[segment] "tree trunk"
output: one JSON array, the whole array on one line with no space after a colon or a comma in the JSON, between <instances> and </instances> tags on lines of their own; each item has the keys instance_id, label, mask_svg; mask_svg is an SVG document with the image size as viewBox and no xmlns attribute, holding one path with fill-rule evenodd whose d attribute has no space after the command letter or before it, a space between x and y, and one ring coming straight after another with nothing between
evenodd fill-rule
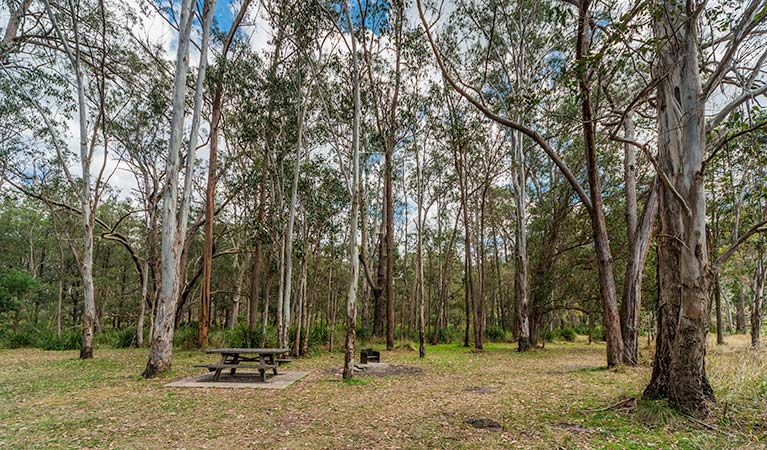
<instances>
[{"instance_id":1,"label":"tree trunk","mask_svg":"<svg viewBox=\"0 0 767 450\"><path fill-rule=\"evenodd\" d=\"M425 296L424 281L423 258L423 228L425 225L425 219L423 216L423 185L420 154L417 142L414 142L415 149L416 165L417 201L417 237L416 262L418 293L418 322L419 344L419 357L425 357L425 319L424 306Z\"/></svg>"},{"instance_id":2,"label":"tree trunk","mask_svg":"<svg viewBox=\"0 0 767 450\"><path fill-rule=\"evenodd\" d=\"M80 354L80 359L89 359L93 357L93 343L94 327L96 320L96 313L93 278L93 232L95 208L91 198L91 175L90 171L92 154L88 146L88 105L85 91L87 83L81 64L81 51L79 45L78 21L74 19L73 24L75 39L75 47L73 52L58 24L50 3L46 0L45 5L47 13L57 36L63 45L75 72L78 104L79 140L80 159L82 175L79 197L82 215L83 235L83 251L80 263L80 269L83 286L82 339ZM18 18L11 15L9 26L3 38L3 44L10 44L10 39L15 37ZM22 3L16 12L21 15L29 4Z\"/></svg>"},{"instance_id":3,"label":"tree trunk","mask_svg":"<svg viewBox=\"0 0 767 450\"><path fill-rule=\"evenodd\" d=\"M356 329L356 308L359 273L359 254L357 242L357 232L359 221L359 204L361 199L360 184L360 111L361 107L359 71L355 33L352 31L351 35L354 111L352 131L353 131L352 144L352 186L350 187L351 205L349 233L349 283L347 299L347 315L343 378L350 379L353 375L353 362L355 351ZM345 17L350 30L354 30L347 0L344 4Z\"/></svg>"},{"instance_id":4,"label":"tree trunk","mask_svg":"<svg viewBox=\"0 0 767 450\"><path fill-rule=\"evenodd\" d=\"M251 334L255 328L257 323L260 287L261 279L261 262L263 250L263 241L260 235L256 240L256 246L253 261L249 301L248 318L248 329ZM262 166L261 176L262 176L259 195L259 204L257 218L257 227L264 227L264 223L266 196L267 164L268 157L266 154ZM263 315L269 312L265 309Z\"/></svg>"},{"instance_id":5,"label":"tree trunk","mask_svg":"<svg viewBox=\"0 0 767 450\"><path fill-rule=\"evenodd\" d=\"M144 342L143 337L144 323L145 317L146 305L148 298L148 287L149 267L149 263L148 259L145 259L143 266L141 285L141 293L139 311L136 332L136 344L138 348L143 347Z\"/></svg>"},{"instance_id":6,"label":"tree trunk","mask_svg":"<svg viewBox=\"0 0 767 450\"><path fill-rule=\"evenodd\" d=\"M387 350L392 350L394 347L394 290L393 249L394 243L393 239L394 235L393 186L393 149L394 145L393 138L387 140L385 160L385 174L384 193L386 208L385 224L386 230L385 236L386 266L385 288L386 310L386 342Z\"/></svg>"},{"instance_id":7,"label":"tree trunk","mask_svg":"<svg viewBox=\"0 0 767 450\"><path fill-rule=\"evenodd\" d=\"M270 277L270 270L265 278L265 291L263 308L262 317L262 329L260 341L260 346L264 348L266 344L267 332L267 328L269 315L270 293L270 287L271 285L269 281ZM267 250L267 262L271 261L271 250ZM270 263L267 268L271 267Z\"/></svg>"},{"instance_id":8,"label":"tree trunk","mask_svg":"<svg viewBox=\"0 0 767 450\"><path fill-rule=\"evenodd\" d=\"M191 0L184 0L182 7L176 69L174 77L171 130L166 171L166 186L164 190L162 207L161 284L154 327L153 340L147 365L143 374L145 378L151 378L171 369L173 336L175 329L176 305L180 289L181 275L180 259L185 239L192 185L192 176L202 100L203 83L207 61L207 50L215 0L206 0L204 5L203 34L198 77L195 85L194 108L190 138L187 149L184 188L179 212L177 208L178 196L177 182L181 164L180 151L183 140L185 99L189 43L192 26Z\"/></svg>"},{"instance_id":9,"label":"tree trunk","mask_svg":"<svg viewBox=\"0 0 767 450\"><path fill-rule=\"evenodd\" d=\"M303 146L303 126L306 109L303 96L303 86L299 86L300 103L298 117L297 141L294 162L294 166L288 224L286 237L284 286L283 299L283 314L282 333L279 344L281 348L287 348L289 344L290 308L292 273L293 239L293 232L298 198L298 184L301 165Z\"/></svg>"},{"instance_id":10,"label":"tree trunk","mask_svg":"<svg viewBox=\"0 0 767 450\"><path fill-rule=\"evenodd\" d=\"M585 61L590 56L591 27L590 0L581 0L579 10L578 33L576 58L580 64L586 64L580 71L579 83L581 98L581 112L585 146L587 171L591 202L590 214L599 276L599 284L603 307L603 320L607 345L607 365L610 367L622 364L623 342L621 334L620 318L618 312L613 273L613 262L609 244L598 166L595 130L591 97L591 78L593 74Z\"/></svg>"},{"instance_id":11,"label":"tree trunk","mask_svg":"<svg viewBox=\"0 0 767 450\"><path fill-rule=\"evenodd\" d=\"M745 334L746 330L746 321L745 298L745 291L743 286L738 286L738 298L735 303L736 307L736 334Z\"/></svg>"},{"instance_id":12,"label":"tree trunk","mask_svg":"<svg viewBox=\"0 0 767 450\"><path fill-rule=\"evenodd\" d=\"M716 319L717 345L724 345L723 326L722 312L721 297L721 288L720 284L719 275L715 273L714 278L714 291L715 299Z\"/></svg>"},{"instance_id":13,"label":"tree trunk","mask_svg":"<svg viewBox=\"0 0 767 450\"><path fill-rule=\"evenodd\" d=\"M519 352L527 352L530 347L530 332L528 294L528 276L529 262L527 250L526 217L526 183L525 164L523 148L522 134L514 131L512 143L514 150L514 184L516 213L515 226L515 318L517 343ZM500 270L497 271L500 277Z\"/></svg>"},{"instance_id":14,"label":"tree trunk","mask_svg":"<svg viewBox=\"0 0 767 450\"><path fill-rule=\"evenodd\" d=\"M636 365L638 361L639 324L644 266L649 249L653 227L657 214L657 195L656 186L652 187L640 221L638 217L637 193L636 184L637 170L634 144L624 143L624 179L626 196L627 252L627 265L624 278L623 300L621 306L621 333L623 341L623 364ZM624 129L626 140L635 141L635 127L633 119L633 113L628 113L624 121Z\"/></svg>"},{"instance_id":15,"label":"tree trunk","mask_svg":"<svg viewBox=\"0 0 767 450\"><path fill-rule=\"evenodd\" d=\"M757 246L757 263L756 272L754 278L754 289L751 312L751 348L755 350L759 349L760 345L760 335L762 324L762 312L765 286L765 261L764 238L761 234Z\"/></svg>"},{"instance_id":16,"label":"tree trunk","mask_svg":"<svg viewBox=\"0 0 767 450\"><path fill-rule=\"evenodd\" d=\"M235 284L235 291L233 295L232 308L227 319L228 324L227 325L229 329L235 329L238 320L242 294L242 288L245 276L247 265L240 262L240 255L235 253L235 271L236 275Z\"/></svg>"},{"instance_id":17,"label":"tree trunk","mask_svg":"<svg viewBox=\"0 0 767 450\"><path fill-rule=\"evenodd\" d=\"M206 347L208 343L211 301L212 264L214 240L213 232L214 230L215 192L217 179L218 133L223 99L222 94L222 85L218 83L213 94L211 114L211 121L209 149L209 160L205 198L205 217L203 251L203 272L201 282L198 333L198 345L202 348Z\"/></svg>"},{"instance_id":18,"label":"tree trunk","mask_svg":"<svg viewBox=\"0 0 767 450\"><path fill-rule=\"evenodd\" d=\"M655 398L667 397L670 404L688 413L705 415L714 396L705 373L705 349L708 319L708 257L705 228L706 209L705 182L702 170L704 143L704 106L698 64L698 35L695 4L678 0L668 0L659 4L666 9L655 25L655 37L664 44L657 67L658 86L657 90L659 167L669 179L660 185L661 238L659 248L660 292L658 318L658 335L653 375L644 395Z\"/></svg>"}]
</instances>

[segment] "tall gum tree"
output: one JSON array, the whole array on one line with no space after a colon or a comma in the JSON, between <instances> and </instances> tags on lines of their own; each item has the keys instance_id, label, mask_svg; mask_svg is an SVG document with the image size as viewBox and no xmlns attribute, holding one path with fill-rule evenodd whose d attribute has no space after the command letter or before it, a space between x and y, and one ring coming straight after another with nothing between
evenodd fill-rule
<instances>
[{"instance_id":1,"label":"tall gum tree","mask_svg":"<svg viewBox=\"0 0 767 450\"><path fill-rule=\"evenodd\" d=\"M723 107L707 122L705 117L706 102L731 68L737 50L757 24L764 21L764 15L756 14L761 1L753 0L744 6L740 17L735 23L722 55L705 83L702 82L700 67L700 19L707 5L693 1L667 0L653 3L655 39L660 47L655 76L657 90L659 170L664 181L659 188L660 233L659 238L659 293L658 332L652 378L643 395L652 398L667 398L672 405L685 412L706 416L715 397L706 374L705 359L709 314L708 292L712 273L733 254L738 245L760 230L761 223L746 233L711 265L707 252L705 166L728 137L715 135L708 147L706 137L734 110L750 97L737 97ZM761 69L762 60L754 70Z\"/></svg>"},{"instance_id":2,"label":"tall gum tree","mask_svg":"<svg viewBox=\"0 0 767 450\"><path fill-rule=\"evenodd\" d=\"M161 252L161 286L157 301L157 306L152 343L148 362L143 374L144 378L151 378L171 369L173 340L176 320L176 307L182 280L181 271L184 266L181 260L186 237L192 186L192 176L202 102L202 93L207 61L207 50L215 0L205 0L204 7L199 70L195 85L194 106L190 137L186 153L184 182L180 206L177 183L182 163L181 152L184 128L186 83L188 70L190 38L193 24L192 0L184 0L182 5L172 100L171 130L166 170L166 178L161 211L162 221Z\"/></svg>"}]
</instances>

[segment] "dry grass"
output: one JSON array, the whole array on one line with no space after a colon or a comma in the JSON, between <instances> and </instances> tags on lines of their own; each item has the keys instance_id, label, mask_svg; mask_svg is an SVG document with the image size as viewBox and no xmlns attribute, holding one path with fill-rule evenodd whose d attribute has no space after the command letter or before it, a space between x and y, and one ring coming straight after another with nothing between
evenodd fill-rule
<instances>
[{"instance_id":1,"label":"dry grass","mask_svg":"<svg viewBox=\"0 0 767 450\"><path fill-rule=\"evenodd\" d=\"M305 358L294 363L295 370L310 370L310 375L283 391L164 388L167 378L147 381L140 378L147 350L99 350L95 360L79 362L76 352L49 352L28 349L0 351L0 448L515 448L737 448L764 445L767 408L767 357L749 351L744 338L732 336L725 347L709 348L708 371L720 402L707 424L694 423L670 410L661 402L640 402L632 408L619 410L604 409L625 397L638 397L649 376L649 367L604 370L604 345L577 343L547 344L546 349L518 355L511 344L490 344L484 353L472 353L456 345L429 347L426 359L419 360L416 353L405 350L381 353L384 361L417 366L423 371L347 383L331 371L343 361L340 353ZM211 358L199 352L176 353L173 378L199 373L192 365ZM500 432L474 429L463 421L483 417L499 421L504 426Z\"/></svg>"}]
</instances>

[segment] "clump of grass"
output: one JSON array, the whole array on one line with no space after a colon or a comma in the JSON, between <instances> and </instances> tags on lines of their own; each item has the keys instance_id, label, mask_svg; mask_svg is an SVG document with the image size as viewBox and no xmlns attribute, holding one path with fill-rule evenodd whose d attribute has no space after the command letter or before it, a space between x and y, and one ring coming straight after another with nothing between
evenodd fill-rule
<instances>
[{"instance_id":1,"label":"clump of grass","mask_svg":"<svg viewBox=\"0 0 767 450\"><path fill-rule=\"evenodd\" d=\"M405 340L395 346L395 349L400 350L402 350L410 352L417 351L418 349L417 345L411 341L407 340Z\"/></svg>"},{"instance_id":2,"label":"clump of grass","mask_svg":"<svg viewBox=\"0 0 767 450\"><path fill-rule=\"evenodd\" d=\"M652 400L643 398L638 401L636 408L632 411L632 415L637 421L646 426L654 428L663 427L669 427L676 428L683 427L685 423L685 418L677 411L669 406L667 400Z\"/></svg>"},{"instance_id":3,"label":"clump of grass","mask_svg":"<svg viewBox=\"0 0 767 450\"><path fill-rule=\"evenodd\" d=\"M44 350L55 350L59 351L66 350L76 350L81 347L82 339L82 333L78 330L69 330L62 332L61 336L59 336L54 333L47 333L40 336L36 343L38 347Z\"/></svg>"},{"instance_id":4,"label":"clump of grass","mask_svg":"<svg viewBox=\"0 0 767 450\"><path fill-rule=\"evenodd\" d=\"M709 380L715 388L715 394L718 402L711 415L718 425L747 436L751 439L767 440L767 355L762 351L748 351L748 339L744 336L743 341L724 347L713 347L709 353L707 364ZM731 341L736 337L732 336L727 339Z\"/></svg>"},{"instance_id":5,"label":"clump of grass","mask_svg":"<svg viewBox=\"0 0 767 450\"><path fill-rule=\"evenodd\" d=\"M367 385L369 381L364 378L356 377L352 378L342 379L342 383L346 385L356 386L359 385Z\"/></svg>"}]
</instances>

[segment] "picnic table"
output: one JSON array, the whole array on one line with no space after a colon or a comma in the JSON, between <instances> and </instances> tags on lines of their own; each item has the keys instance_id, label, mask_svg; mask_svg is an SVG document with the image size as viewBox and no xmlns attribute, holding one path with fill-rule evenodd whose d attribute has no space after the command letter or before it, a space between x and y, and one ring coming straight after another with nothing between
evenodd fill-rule
<instances>
[{"instance_id":1,"label":"picnic table","mask_svg":"<svg viewBox=\"0 0 767 450\"><path fill-rule=\"evenodd\" d=\"M266 382L266 370L271 369L274 375L278 375L278 368L281 363L290 363L292 360L284 356L289 352L289 348L222 348L218 349L207 349L206 354L220 354L221 358L220 362L216 364L203 364L194 366L207 368L210 372L214 372L213 381L218 381L222 371L226 369L230 369L230 375L234 376L238 369L257 369L262 382Z\"/></svg>"}]
</instances>

